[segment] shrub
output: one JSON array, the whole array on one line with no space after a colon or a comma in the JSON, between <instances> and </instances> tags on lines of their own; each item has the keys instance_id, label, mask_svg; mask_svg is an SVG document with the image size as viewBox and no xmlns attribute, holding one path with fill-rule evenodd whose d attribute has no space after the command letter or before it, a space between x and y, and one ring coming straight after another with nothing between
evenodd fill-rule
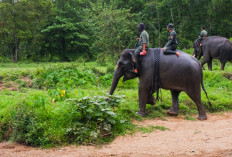
<instances>
[{"instance_id":1,"label":"shrub","mask_svg":"<svg viewBox=\"0 0 232 157\"><path fill-rule=\"evenodd\" d=\"M13 131L11 139L14 141L25 144L35 146L39 146L43 145L48 144L48 142L44 136L44 129L39 120L39 118L33 110L33 109L28 106L24 104L20 104L16 109L15 114L13 117L13 127L12 129Z\"/></svg>"},{"instance_id":2,"label":"shrub","mask_svg":"<svg viewBox=\"0 0 232 157\"><path fill-rule=\"evenodd\" d=\"M90 143L88 142L95 143L101 143L101 140L105 141L105 138L110 137L114 132L115 127L121 127L123 126L119 126L125 124L125 120L122 119L122 115L119 116L114 110L118 106L120 101L121 100L117 99L121 97L110 97L109 102L104 100L108 97L101 96L99 97L85 97L81 99L77 100L71 99L67 101L70 101L77 108L75 112L77 112L74 114L78 115L74 120L75 124L66 129L66 135L74 141L78 142L79 143Z\"/></svg>"},{"instance_id":3,"label":"shrub","mask_svg":"<svg viewBox=\"0 0 232 157\"><path fill-rule=\"evenodd\" d=\"M182 38L180 35L178 38L179 44L178 49L188 49L193 47L193 42L192 41L185 38Z\"/></svg>"},{"instance_id":4,"label":"shrub","mask_svg":"<svg viewBox=\"0 0 232 157\"><path fill-rule=\"evenodd\" d=\"M32 87L37 88L41 88L43 85L45 89L56 88L58 87L61 88L71 88L85 85L86 86L91 85L95 85L97 84L94 76L91 70L87 69L86 69L82 72L75 67L74 66L62 67L63 66L59 67L45 69L42 71L39 69L36 71L32 81Z\"/></svg>"},{"instance_id":5,"label":"shrub","mask_svg":"<svg viewBox=\"0 0 232 157\"><path fill-rule=\"evenodd\" d=\"M122 101L121 96L110 96L109 100L105 102L106 96L90 97L86 97L79 99L67 99L61 103L51 103L49 98L45 95L41 93L37 93L27 97L19 102L12 110L12 119L8 121L8 124L2 123L0 126L3 130L0 131L0 139L9 138L14 141L25 144L35 146L51 146L64 143L89 144L95 143L100 144L108 141L114 137L118 133L125 131L126 125L131 124L126 121L118 110L119 104ZM7 130L11 130L10 136L6 136Z\"/></svg>"}]
</instances>

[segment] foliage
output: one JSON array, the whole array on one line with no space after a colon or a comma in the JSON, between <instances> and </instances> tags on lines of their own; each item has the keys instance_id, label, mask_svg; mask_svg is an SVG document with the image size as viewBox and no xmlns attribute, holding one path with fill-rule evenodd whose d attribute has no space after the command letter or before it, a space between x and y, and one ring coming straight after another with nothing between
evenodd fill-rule
<instances>
[{"instance_id":1,"label":"foliage","mask_svg":"<svg viewBox=\"0 0 232 157\"><path fill-rule=\"evenodd\" d=\"M76 67L72 66L67 66L69 67L57 67L45 69L38 69L35 73L34 78L32 81L32 86L35 87L43 88L47 89L60 87L58 88L72 88L77 87L80 85L86 85L84 86L92 85L96 85L96 81L94 76L92 75L92 71L89 69L84 70L83 72L79 71Z\"/></svg>"},{"instance_id":2,"label":"foliage","mask_svg":"<svg viewBox=\"0 0 232 157\"><path fill-rule=\"evenodd\" d=\"M150 133L154 131L156 129L161 131L170 130L170 129L163 126L152 126L150 125L146 127L140 126L142 127L138 127L138 131L144 133Z\"/></svg>"},{"instance_id":3,"label":"foliage","mask_svg":"<svg viewBox=\"0 0 232 157\"><path fill-rule=\"evenodd\" d=\"M131 122L123 118L124 116L117 112L121 100L121 96L110 96L109 101L105 101L106 96L89 97L85 97L78 99L67 99L61 103L52 103L47 95L38 91L37 93L32 93L25 98L20 100L18 103L11 107L12 114L7 115L3 112L6 116L1 118L1 135L1 139L9 139L21 143L34 146L51 146L55 144L70 143L74 143L79 144L83 143L88 144L92 144L96 143L99 144L108 141L114 137L117 133L124 132L126 127ZM13 133L8 134L6 133L10 131ZM0 109L1 113L4 110Z\"/></svg>"},{"instance_id":4,"label":"foliage","mask_svg":"<svg viewBox=\"0 0 232 157\"><path fill-rule=\"evenodd\" d=\"M197 119L187 114L185 117L186 120L197 121Z\"/></svg>"},{"instance_id":5,"label":"foliage","mask_svg":"<svg viewBox=\"0 0 232 157\"><path fill-rule=\"evenodd\" d=\"M71 105L77 106L76 113L77 117L74 119L74 125L71 125L70 128L67 128L66 131L67 136L73 141L76 141L77 143L84 142L89 142L94 143L94 141L98 142L105 137L109 137L113 134L113 130L121 125L126 122L126 121L121 118L117 113L113 112L114 108L118 106L120 101L118 101L117 97L111 97L108 102L104 100L108 97L96 97L92 98L88 97L84 97L79 100L75 100L71 99L66 101L71 101Z\"/></svg>"},{"instance_id":6,"label":"foliage","mask_svg":"<svg viewBox=\"0 0 232 157\"><path fill-rule=\"evenodd\" d=\"M46 52L47 51L50 55L51 54L52 59L54 56L58 56L62 61L68 61L72 60L72 61L79 56L88 52L89 45L88 40L89 40L88 31L88 25L84 22L82 21L84 20L83 9L82 5L84 4L83 2L74 0L68 0L64 1L58 0L59 1L55 1L56 11L56 15L49 25L41 31L44 34L45 38L45 43L44 47Z\"/></svg>"},{"instance_id":7,"label":"foliage","mask_svg":"<svg viewBox=\"0 0 232 157\"><path fill-rule=\"evenodd\" d=\"M94 32L93 37L97 39L93 42L92 49L92 53L105 53L103 54L99 54L105 56L105 55L112 56L116 55L118 56L122 51L124 49L127 47L132 46L131 39L135 41L136 37L134 33L133 29L136 24L134 20L133 19L134 14L130 14L130 10L128 9L117 9L116 4L118 4L112 1L107 5L101 5L102 1L97 1L96 3L92 3L91 6L91 10L89 19L92 25L92 29L94 29ZM130 19L132 20L127 20Z\"/></svg>"},{"instance_id":8,"label":"foliage","mask_svg":"<svg viewBox=\"0 0 232 157\"><path fill-rule=\"evenodd\" d=\"M35 52L39 52L41 50L40 47L42 44L41 40L41 35L40 31L43 26L46 25L46 22L49 21L49 16L53 14L53 7L50 1L43 0L33 1L26 0L22 1L0 2L0 37L1 35L0 42L2 47L5 47L1 50L5 50L5 52L0 51L4 55L11 58L13 62L17 62L19 57L20 59L29 58L35 54ZM29 54L26 50L30 50Z\"/></svg>"},{"instance_id":9,"label":"foliage","mask_svg":"<svg viewBox=\"0 0 232 157\"><path fill-rule=\"evenodd\" d=\"M64 1L60 0L15 0L11 1L0 1L0 62L19 61L66 61L85 60L83 61L95 60L104 65L109 61L115 62L124 48L134 48L135 40L139 35L137 25L141 22L143 22L150 37L150 47L163 47L167 41L168 33L165 26L170 22L174 24L177 33L179 44L178 49L187 49L191 48L193 43L199 35L201 26L205 26L209 36L216 35L223 36L230 39L232 35L232 2L231 0L224 0L220 1L216 0L197 0L195 1L189 0L180 1L168 0L93 0L89 1L85 0L68 0Z\"/></svg>"}]
</instances>

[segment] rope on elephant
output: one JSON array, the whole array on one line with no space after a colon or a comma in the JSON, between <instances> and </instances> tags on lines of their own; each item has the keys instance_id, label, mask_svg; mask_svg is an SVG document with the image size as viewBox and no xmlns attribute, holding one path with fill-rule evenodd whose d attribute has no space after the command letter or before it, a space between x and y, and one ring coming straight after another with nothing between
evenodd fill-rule
<instances>
[{"instance_id":1,"label":"rope on elephant","mask_svg":"<svg viewBox=\"0 0 232 157\"><path fill-rule=\"evenodd\" d=\"M155 93L156 91L157 93L157 97L158 99L158 95L160 80L160 57L161 49L159 48L155 48L155 50L153 54L153 70L152 81L152 85L151 94Z\"/></svg>"}]
</instances>

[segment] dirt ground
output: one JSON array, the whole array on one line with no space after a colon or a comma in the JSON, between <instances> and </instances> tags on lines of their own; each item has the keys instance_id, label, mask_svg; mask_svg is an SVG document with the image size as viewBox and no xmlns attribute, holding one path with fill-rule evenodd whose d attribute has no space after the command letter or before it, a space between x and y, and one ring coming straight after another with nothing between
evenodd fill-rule
<instances>
[{"instance_id":1,"label":"dirt ground","mask_svg":"<svg viewBox=\"0 0 232 157\"><path fill-rule=\"evenodd\" d=\"M100 148L98 148L91 146L72 146L57 148L43 150L41 149L29 147L14 143L5 142L0 144L0 157L106 157L110 156L129 157L178 157L184 157L188 156L201 157L203 156L208 157L227 157L232 156L232 112L227 112L225 113L208 115L208 120L204 121L195 121L185 120L184 117L169 117L165 120L148 120L138 123L141 125L163 126L170 129L165 131L156 130L151 133L137 133L133 135L129 135L117 137L113 142Z\"/></svg>"}]
</instances>

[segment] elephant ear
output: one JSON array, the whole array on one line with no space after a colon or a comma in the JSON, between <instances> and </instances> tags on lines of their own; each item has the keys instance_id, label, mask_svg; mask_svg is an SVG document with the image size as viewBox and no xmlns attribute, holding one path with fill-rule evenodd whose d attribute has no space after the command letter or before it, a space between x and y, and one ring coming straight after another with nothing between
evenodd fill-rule
<instances>
[{"instance_id":1,"label":"elephant ear","mask_svg":"<svg viewBox=\"0 0 232 157\"><path fill-rule=\"evenodd\" d=\"M120 59L121 58L120 60L132 62L135 57L134 56L132 52L128 51L124 51L121 55Z\"/></svg>"}]
</instances>

